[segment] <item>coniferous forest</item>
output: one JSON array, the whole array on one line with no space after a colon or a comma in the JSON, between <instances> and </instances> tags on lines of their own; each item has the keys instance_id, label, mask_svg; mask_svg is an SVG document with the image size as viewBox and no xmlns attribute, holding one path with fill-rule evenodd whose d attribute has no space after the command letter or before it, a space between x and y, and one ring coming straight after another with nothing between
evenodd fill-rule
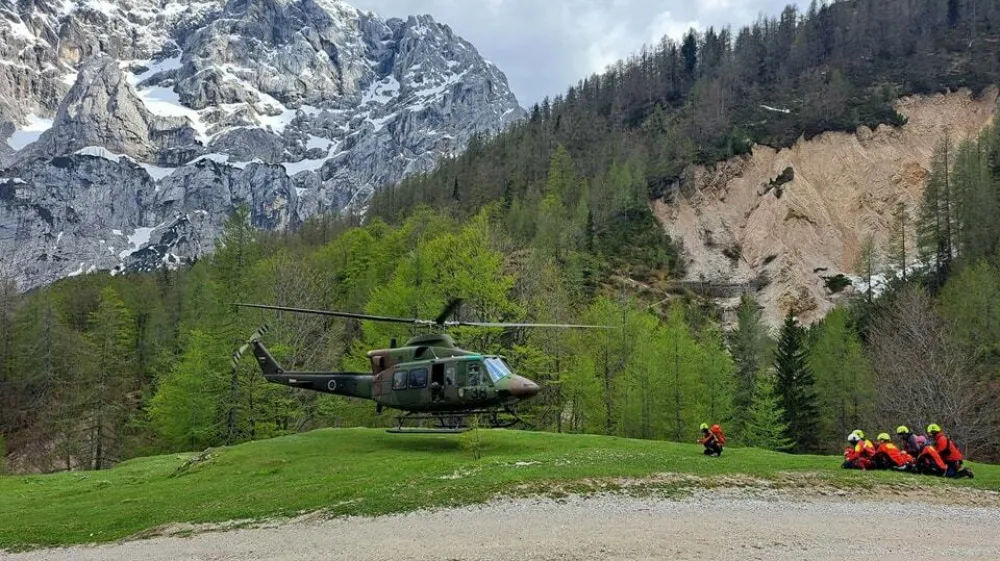
<instances>
[{"instance_id":1,"label":"coniferous forest","mask_svg":"<svg viewBox=\"0 0 1000 561\"><path fill-rule=\"evenodd\" d=\"M375 196L365 217L319 217L292 233L257 231L244 208L233 213L216 252L180 269L130 276L82 275L26 294L0 281L0 459L0 470L37 471L110 467L129 457L222 445L329 426L389 425L393 415L376 416L374 404L268 384L250 358L231 366L230 355L263 322L273 327L265 339L277 359L292 369L367 370L364 352L415 333L409 327L233 308L238 301L433 319L451 298L464 297L461 319L601 323L620 328L605 332L462 328L451 333L463 347L504 354L516 370L540 383L543 391L520 410L536 429L693 441L700 422L720 422L734 443L795 452L838 452L848 432L941 423L973 459L1000 460L1000 129L991 126L978 139L957 146L942 138L920 208L899 208L900 234L886 247L868 247L869 270L893 276L884 292L864 294L811 327L800 325L791 312L782 325L769 330L753 297L743 297L734 329L725 329L712 303L693 295L665 294L658 283L684 273L680 253L650 212L649 201L683 188L692 167L744 153L756 142L779 147L827 130L853 130L859 125L902 124L891 103L900 96L968 87L976 91L998 83L1000 9L994 3L971 0L851 0L785 12L738 31L714 30L662 42L532 108L527 119L495 137L474 139L466 152Z\"/></svg>"}]
</instances>

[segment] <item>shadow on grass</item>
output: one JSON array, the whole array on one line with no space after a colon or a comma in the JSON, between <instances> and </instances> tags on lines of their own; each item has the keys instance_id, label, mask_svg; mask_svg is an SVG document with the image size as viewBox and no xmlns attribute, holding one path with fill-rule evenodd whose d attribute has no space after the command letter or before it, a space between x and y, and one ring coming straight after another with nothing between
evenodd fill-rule
<instances>
[{"instance_id":1,"label":"shadow on grass","mask_svg":"<svg viewBox=\"0 0 1000 561\"><path fill-rule=\"evenodd\" d=\"M410 435L402 434L392 435L386 434L372 440L372 446L382 450L420 452L457 452L461 450L458 435Z\"/></svg>"}]
</instances>

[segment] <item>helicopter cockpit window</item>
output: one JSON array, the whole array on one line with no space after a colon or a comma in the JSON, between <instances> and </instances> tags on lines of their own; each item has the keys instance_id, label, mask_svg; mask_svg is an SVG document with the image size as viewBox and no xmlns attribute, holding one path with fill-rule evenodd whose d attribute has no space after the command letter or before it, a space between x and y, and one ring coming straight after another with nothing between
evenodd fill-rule
<instances>
[{"instance_id":1,"label":"helicopter cockpit window","mask_svg":"<svg viewBox=\"0 0 1000 561\"><path fill-rule=\"evenodd\" d=\"M486 358L484 361L490 376L494 383L503 378L510 376L512 373L505 363L500 358Z\"/></svg>"},{"instance_id":2,"label":"helicopter cockpit window","mask_svg":"<svg viewBox=\"0 0 1000 561\"><path fill-rule=\"evenodd\" d=\"M421 368L410 371L409 376L409 388L422 388L427 386L428 372L426 368Z\"/></svg>"},{"instance_id":3,"label":"helicopter cockpit window","mask_svg":"<svg viewBox=\"0 0 1000 561\"><path fill-rule=\"evenodd\" d=\"M393 382L392 386L394 390L406 389L408 381L408 375L407 371L403 370L396 370L393 375Z\"/></svg>"}]
</instances>

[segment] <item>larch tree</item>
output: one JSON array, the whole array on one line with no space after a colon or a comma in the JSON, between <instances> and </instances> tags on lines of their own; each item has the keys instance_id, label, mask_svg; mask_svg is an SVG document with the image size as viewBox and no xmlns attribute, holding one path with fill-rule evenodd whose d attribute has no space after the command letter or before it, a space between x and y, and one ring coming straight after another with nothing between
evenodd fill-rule
<instances>
[{"instance_id":1,"label":"larch tree","mask_svg":"<svg viewBox=\"0 0 1000 561\"><path fill-rule=\"evenodd\" d=\"M860 275L865 285L865 298L869 307L873 306L875 296L874 291L874 286L875 278L881 267L881 258L873 237L869 235L862 240L859 256L854 268L856 273Z\"/></svg>"},{"instance_id":2,"label":"larch tree","mask_svg":"<svg viewBox=\"0 0 1000 561\"><path fill-rule=\"evenodd\" d=\"M908 255L911 250L912 241L908 237L911 226L907 207L905 201L900 201L893 209L893 220L890 233L888 253L888 258L893 268L897 269L896 273L906 283L909 268L908 261Z\"/></svg>"},{"instance_id":3,"label":"larch tree","mask_svg":"<svg viewBox=\"0 0 1000 561\"><path fill-rule=\"evenodd\" d=\"M765 372L756 378L752 402L746 414L747 418L740 439L746 446L775 451L785 451L791 448L795 442L788 436L789 427L785 419L785 412L781 406L780 399L775 388L775 378L771 373Z\"/></svg>"},{"instance_id":4,"label":"larch tree","mask_svg":"<svg viewBox=\"0 0 1000 561\"><path fill-rule=\"evenodd\" d=\"M213 269L215 280L219 286L225 288L217 293L217 297L229 299L234 294L246 294L250 281L247 274L257 258L258 246L254 244L255 230L251 222L251 214L248 205L241 205L235 209L224 225L213 260L215 265ZM233 444L241 439L239 414L240 404L240 367L232 369L226 415L226 444ZM220 317L216 328L234 350L239 346L246 335L240 332L242 324L237 321L238 310ZM218 302L216 309L225 309L224 302Z\"/></svg>"},{"instance_id":5,"label":"larch tree","mask_svg":"<svg viewBox=\"0 0 1000 561\"><path fill-rule=\"evenodd\" d=\"M756 386L756 379L762 370L768 367L771 361L772 347L773 343L769 337L760 306L752 295L745 293L741 296L740 304L737 310L737 328L730 334L729 345L736 368L736 379L734 401L736 419L745 419L751 403Z\"/></svg>"},{"instance_id":6,"label":"larch tree","mask_svg":"<svg viewBox=\"0 0 1000 561\"><path fill-rule=\"evenodd\" d=\"M135 389L134 360L130 352L135 338L132 315L113 288L107 287L101 291L97 310L91 314L88 337L91 347L91 373L86 379L87 388L82 389L81 411L88 426L85 438L88 443L93 469L106 469L119 461L125 438L125 425L132 410L129 393Z\"/></svg>"},{"instance_id":7,"label":"larch tree","mask_svg":"<svg viewBox=\"0 0 1000 561\"><path fill-rule=\"evenodd\" d=\"M227 377L230 368L226 359L228 354L225 343L201 330L191 332L184 354L172 369L160 377L156 393L150 403L148 414L155 429L162 439L174 449L185 450L196 450L222 443L225 438Z\"/></svg>"},{"instance_id":8,"label":"larch tree","mask_svg":"<svg viewBox=\"0 0 1000 561\"><path fill-rule=\"evenodd\" d=\"M860 342L848 324L848 310L838 307L833 310L818 324L812 328L814 332L808 353L808 364L814 374L818 399L820 424L820 441L824 443L841 442L848 433L859 427L872 416L874 408L871 368ZM822 448L833 453L837 449L831 445Z\"/></svg>"},{"instance_id":9,"label":"larch tree","mask_svg":"<svg viewBox=\"0 0 1000 561\"><path fill-rule=\"evenodd\" d=\"M917 226L918 236L918 253L923 261L933 265L935 288L942 286L949 273L954 254L954 242L953 235L955 223L955 210L952 198L952 147L950 139L946 136L935 150L930 173L927 178Z\"/></svg>"}]
</instances>

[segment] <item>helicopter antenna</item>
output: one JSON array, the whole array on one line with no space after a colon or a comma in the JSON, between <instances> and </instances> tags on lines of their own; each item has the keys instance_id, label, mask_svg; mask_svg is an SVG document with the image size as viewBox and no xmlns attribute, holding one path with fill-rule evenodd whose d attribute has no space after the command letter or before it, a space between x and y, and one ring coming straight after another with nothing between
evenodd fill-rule
<instances>
[{"instance_id":1,"label":"helicopter antenna","mask_svg":"<svg viewBox=\"0 0 1000 561\"><path fill-rule=\"evenodd\" d=\"M464 299L456 298L450 301L442 312L437 317L434 321L438 326L444 325L448 319L461 305Z\"/></svg>"}]
</instances>

